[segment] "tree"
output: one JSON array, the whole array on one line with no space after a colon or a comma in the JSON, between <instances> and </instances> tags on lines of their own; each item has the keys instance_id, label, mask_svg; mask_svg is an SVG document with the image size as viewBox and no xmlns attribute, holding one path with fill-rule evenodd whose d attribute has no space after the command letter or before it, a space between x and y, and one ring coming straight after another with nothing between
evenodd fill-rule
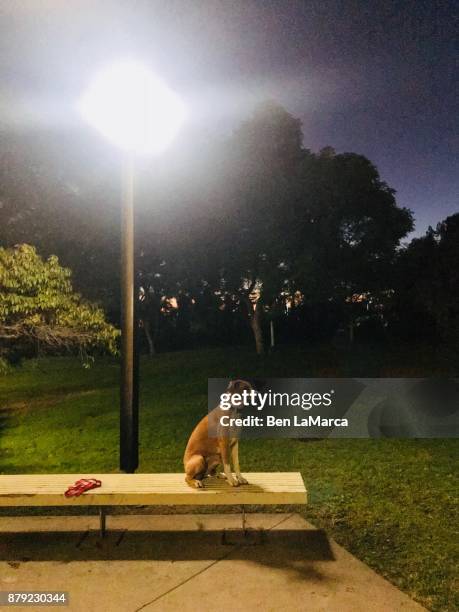
<instances>
[{"instance_id":1,"label":"tree","mask_svg":"<svg viewBox=\"0 0 459 612\"><path fill-rule=\"evenodd\" d=\"M74 146L70 147L64 135L59 138L51 135L41 138L16 135L2 140L0 147L0 244L6 247L12 247L17 244L33 244L42 256L57 255L61 263L72 270L73 285L90 299L100 301L117 319L119 315L119 196L117 192L118 183L88 160L82 161L80 156L73 157Z\"/></svg>"},{"instance_id":2,"label":"tree","mask_svg":"<svg viewBox=\"0 0 459 612\"><path fill-rule=\"evenodd\" d=\"M352 338L354 318L356 312L354 296L371 294L374 300L388 291L393 286L392 271L400 241L413 227L412 213L408 210L397 206L394 190L382 181L376 168L366 157L352 153L335 154L332 148L328 147L317 154L305 159L301 173L301 199L294 216L289 243L289 260L294 282L306 302L311 304L334 300L347 314L347 322Z\"/></svg>"},{"instance_id":3,"label":"tree","mask_svg":"<svg viewBox=\"0 0 459 612\"><path fill-rule=\"evenodd\" d=\"M394 191L382 181L375 166L363 156L351 153L338 154L329 146L315 155L302 146L301 123L280 106L270 103L259 107L251 119L243 124L229 143L226 174L221 177L220 192L214 202L214 211L209 214L208 231L212 243L201 242L199 248L206 244L207 253L219 275L220 284L215 290L236 295L253 332L258 353L263 352L262 319L266 313L272 314L278 305L300 294L304 302L313 305L335 300L338 307L353 303L347 300L357 293L384 292L390 285L390 272L400 241L413 227L411 212L397 206ZM351 329L354 309L342 307L342 311L347 312Z\"/></svg>"},{"instance_id":4,"label":"tree","mask_svg":"<svg viewBox=\"0 0 459 612\"><path fill-rule=\"evenodd\" d=\"M70 270L60 266L57 256L50 256L46 261L40 257L33 246L22 244L12 248L0 248L0 358L12 359L39 350L45 352L60 352L64 350L75 350L84 356L97 349L115 354L117 350L117 338L119 333L113 326L106 322L103 311L95 305L86 301L72 289Z\"/></svg>"},{"instance_id":5,"label":"tree","mask_svg":"<svg viewBox=\"0 0 459 612\"><path fill-rule=\"evenodd\" d=\"M396 299L395 314L400 326L399 332L405 335L421 336L425 337L431 335L437 340L453 344L459 342L459 300L457 288L459 284L459 212L437 224L436 230L430 227L423 237L413 239L407 248L400 253L397 269Z\"/></svg>"},{"instance_id":6,"label":"tree","mask_svg":"<svg viewBox=\"0 0 459 612\"><path fill-rule=\"evenodd\" d=\"M209 217L207 234L212 238L212 244L208 244L208 258L212 263L218 283L215 289L220 292L224 303L227 295L236 297L253 334L258 355L264 352L262 321L265 311L272 307L285 286L288 277L285 263L288 246L291 212L297 197L298 171L301 162L309 153L302 148L301 123L279 105L269 102L257 108L251 119L243 123L228 144L226 170L222 176L219 191L214 200L214 210Z\"/></svg>"}]
</instances>

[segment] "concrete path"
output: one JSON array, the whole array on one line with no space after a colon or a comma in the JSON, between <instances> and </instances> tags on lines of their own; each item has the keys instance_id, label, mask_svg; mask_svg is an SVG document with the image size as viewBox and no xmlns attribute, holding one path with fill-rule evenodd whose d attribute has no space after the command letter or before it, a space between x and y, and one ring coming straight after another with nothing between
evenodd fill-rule
<instances>
[{"instance_id":1,"label":"concrete path","mask_svg":"<svg viewBox=\"0 0 459 612\"><path fill-rule=\"evenodd\" d=\"M60 609L85 612L186 611L199 612L253 611L364 612L420 611L424 609L304 520L296 514L248 514L248 528L261 530L247 540L242 539L239 515L208 515L133 515L108 517L109 533L103 541L99 538L97 517L0 517L0 591L66 590L70 595L70 606ZM60 608L40 606L40 610L56 610Z\"/></svg>"}]
</instances>

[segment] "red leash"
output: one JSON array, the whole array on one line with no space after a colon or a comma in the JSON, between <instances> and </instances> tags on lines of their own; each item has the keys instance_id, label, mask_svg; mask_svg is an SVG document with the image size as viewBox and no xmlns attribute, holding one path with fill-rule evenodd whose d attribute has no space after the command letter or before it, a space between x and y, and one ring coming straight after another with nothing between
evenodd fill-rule
<instances>
[{"instance_id":1,"label":"red leash","mask_svg":"<svg viewBox=\"0 0 459 612\"><path fill-rule=\"evenodd\" d=\"M79 496L85 492L95 488L101 487L102 484L100 480L93 478L88 479L81 479L75 482L74 486L69 486L64 495L67 497L75 497Z\"/></svg>"}]
</instances>

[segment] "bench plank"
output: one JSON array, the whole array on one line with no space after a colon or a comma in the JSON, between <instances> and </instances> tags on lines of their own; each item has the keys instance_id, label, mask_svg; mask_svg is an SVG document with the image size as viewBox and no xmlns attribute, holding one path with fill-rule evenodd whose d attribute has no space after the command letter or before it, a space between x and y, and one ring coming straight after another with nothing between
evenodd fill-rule
<instances>
[{"instance_id":1,"label":"bench plank","mask_svg":"<svg viewBox=\"0 0 459 612\"><path fill-rule=\"evenodd\" d=\"M176 474L70 474L30 475L0 475L0 506L62 506L77 505L81 506L148 505L230 505L257 504L264 505L307 504L307 493L300 473L277 473L243 473L250 484L231 488L224 480L216 478L204 479L204 489L193 489L184 482L184 473ZM102 487L89 491L78 497L66 498L63 492L79 478L99 478L102 482Z\"/></svg>"}]
</instances>

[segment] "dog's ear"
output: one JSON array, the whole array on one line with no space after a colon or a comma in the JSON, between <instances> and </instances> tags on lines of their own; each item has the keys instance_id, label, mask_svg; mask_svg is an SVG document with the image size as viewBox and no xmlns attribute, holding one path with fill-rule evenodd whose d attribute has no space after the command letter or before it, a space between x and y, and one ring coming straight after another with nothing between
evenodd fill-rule
<instances>
[{"instance_id":1,"label":"dog's ear","mask_svg":"<svg viewBox=\"0 0 459 612\"><path fill-rule=\"evenodd\" d=\"M234 393L235 391L235 383L237 383L237 381L235 381L231 380L228 385L227 390L228 393Z\"/></svg>"},{"instance_id":2,"label":"dog's ear","mask_svg":"<svg viewBox=\"0 0 459 612\"><path fill-rule=\"evenodd\" d=\"M267 386L267 382L265 379L253 378L249 378L251 379L247 379L247 381L251 386L254 390L259 392L264 390Z\"/></svg>"}]
</instances>

